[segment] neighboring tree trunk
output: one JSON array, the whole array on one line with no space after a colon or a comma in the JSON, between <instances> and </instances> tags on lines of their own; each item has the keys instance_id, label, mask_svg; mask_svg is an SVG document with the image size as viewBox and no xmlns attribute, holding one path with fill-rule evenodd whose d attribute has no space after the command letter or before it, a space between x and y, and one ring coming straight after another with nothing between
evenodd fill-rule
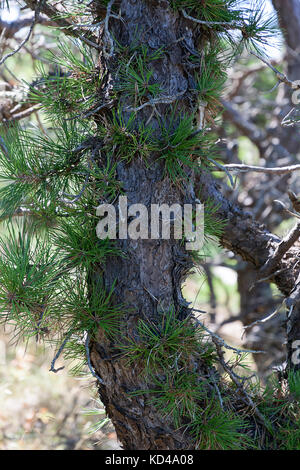
<instances>
[{"instance_id":1,"label":"neighboring tree trunk","mask_svg":"<svg viewBox=\"0 0 300 470\"><path fill-rule=\"evenodd\" d=\"M286 356L284 342L285 344L285 334L282 315L279 315L265 323L256 325L246 330L246 341L244 345L248 349L267 352L264 354L258 354L252 355L259 375L263 381L273 372L272 368L281 365ZM241 312L239 317L245 328L259 320L265 318L273 312L278 305L278 300L273 297L271 287L268 283L259 283L255 285L257 277L257 271L251 267L248 263L240 262L237 270L238 276L238 291L240 295L240 306ZM254 285L253 289L249 289Z\"/></svg>"},{"instance_id":2,"label":"neighboring tree trunk","mask_svg":"<svg viewBox=\"0 0 300 470\"><path fill-rule=\"evenodd\" d=\"M273 0L273 5L277 13L280 27L283 33L287 50L286 52L287 68L286 72L290 80L300 80L300 0ZM280 140L281 144L288 149L290 153L295 154L299 153L299 135L293 127L284 127L276 135ZM284 92L286 104L281 110L279 118L281 120L285 117L294 105L291 98L292 92L289 88L285 87Z\"/></svg>"}]
</instances>

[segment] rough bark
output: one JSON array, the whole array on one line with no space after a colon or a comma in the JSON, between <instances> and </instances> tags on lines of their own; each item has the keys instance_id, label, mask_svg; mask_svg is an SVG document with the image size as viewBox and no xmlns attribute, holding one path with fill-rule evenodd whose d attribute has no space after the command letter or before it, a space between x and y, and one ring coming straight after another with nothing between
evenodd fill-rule
<instances>
[{"instance_id":1,"label":"rough bark","mask_svg":"<svg viewBox=\"0 0 300 470\"><path fill-rule=\"evenodd\" d=\"M147 319L157 323L160 312L173 308L181 318L186 316L186 309L180 290L181 282L191 266L188 254L175 240L127 240L120 241L120 246L126 254L126 258L113 259L107 263L105 271L105 285L109 289L117 278L114 295L117 302L126 304L126 315L122 318L123 330L123 337L135 337L138 319ZM99 387L100 396L115 427L120 441L126 449L188 449L194 447L190 436L174 430L170 421L158 413L153 406L146 404L143 397L131 397L130 392L147 388L141 365L129 366L126 360L116 356L115 344L111 344L100 332L97 341L92 345L91 358L98 375L102 378L104 384ZM145 2L141 0L127 0L121 2L121 11L124 22L110 20L110 32L122 46L128 46L136 39L136 27L144 45L153 50L163 46L168 48L169 54L151 65L166 94L172 96L180 94L188 89L188 80L182 66L182 62L185 51L183 45L177 42L179 31L185 30L186 40L192 45L192 32L188 24L182 24L177 15L170 11L168 2ZM148 169L141 159L133 159L130 164L118 163L117 177L123 184L124 193L128 199L128 205L142 202L148 209L151 203L177 203L194 202L192 178L188 182L184 192L177 186L171 184L169 179L165 177L162 163L158 162ZM104 66L107 70L113 82L117 68L114 61L101 59ZM188 92L180 101L177 109L178 113L191 109ZM140 115L145 121L151 114L152 110L149 106ZM122 96L123 112L128 101L126 96ZM164 115L168 107L161 105L157 107ZM156 117L152 121L153 126L157 123ZM200 368L200 364L195 363L196 370ZM155 154L151 158L154 164ZM124 112L125 119L129 115Z\"/></svg>"}]
</instances>

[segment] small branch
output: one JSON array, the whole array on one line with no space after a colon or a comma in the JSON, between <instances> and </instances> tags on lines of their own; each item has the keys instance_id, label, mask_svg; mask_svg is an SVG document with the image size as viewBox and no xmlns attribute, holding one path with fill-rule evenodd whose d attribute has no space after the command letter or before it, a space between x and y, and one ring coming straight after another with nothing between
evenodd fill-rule
<instances>
[{"instance_id":1,"label":"small branch","mask_svg":"<svg viewBox=\"0 0 300 470\"><path fill-rule=\"evenodd\" d=\"M65 368L64 367L64 366L57 369L55 369L55 364L57 360L61 354L66 344L70 338L73 332L71 330L67 335L65 339L58 350L51 363L51 367L50 367L49 371L56 373Z\"/></svg>"},{"instance_id":2,"label":"small branch","mask_svg":"<svg viewBox=\"0 0 300 470\"><path fill-rule=\"evenodd\" d=\"M219 167L218 168L219 170L226 171L224 170L231 171L236 171L245 172L250 171L260 173L264 173L280 175L288 174L300 170L300 164L288 166L271 168L255 166L243 164L227 164Z\"/></svg>"},{"instance_id":3,"label":"small branch","mask_svg":"<svg viewBox=\"0 0 300 470\"><path fill-rule=\"evenodd\" d=\"M99 383L104 385L104 381L97 375L91 363L89 348L89 344L90 338L88 333L86 333L85 347L86 353L86 357L88 366L91 373L99 382Z\"/></svg>"},{"instance_id":4,"label":"small branch","mask_svg":"<svg viewBox=\"0 0 300 470\"><path fill-rule=\"evenodd\" d=\"M227 372L231 379L235 384L239 390L244 396L246 399L248 404L251 408L258 419L264 426L268 431L270 427L266 421L265 417L261 414L254 402L245 389L243 385L239 380L237 376L233 371L231 367L228 366L223 357L224 353L221 349L221 347L217 340L213 337L213 341L215 344L219 360L225 372Z\"/></svg>"},{"instance_id":5,"label":"small branch","mask_svg":"<svg viewBox=\"0 0 300 470\"><path fill-rule=\"evenodd\" d=\"M300 222L298 222L288 234L282 240L277 246L273 254L259 270L259 277L265 277L271 273L278 265L284 256L287 252L294 244L298 240L300 236Z\"/></svg>"},{"instance_id":6,"label":"small branch","mask_svg":"<svg viewBox=\"0 0 300 470\"><path fill-rule=\"evenodd\" d=\"M45 1L41 7L41 11L49 17L49 19L53 21L57 27L67 35L76 37L80 39L92 47L99 50L100 48L96 42L98 38L89 32L88 37L81 35L79 31L78 31L73 27L72 23L65 19L56 8L46 2ZM35 9L35 4L33 0L25 0L26 5L33 10Z\"/></svg>"},{"instance_id":7,"label":"small branch","mask_svg":"<svg viewBox=\"0 0 300 470\"><path fill-rule=\"evenodd\" d=\"M215 171L224 171L228 177L230 181L232 188L236 187L233 179L227 168L230 165L223 165L211 158L207 157L206 158L210 161L217 167Z\"/></svg>"},{"instance_id":8,"label":"small branch","mask_svg":"<svg viewBox=\"0 0 300 470\"><path fill-rule=\"evenodd\" d=\"M35 13L31 23L31 25L28 32L26 36L16 49L2 57L0 61L0 65L1 65L10 57L14 55L19 52L29 39L32 33L34 27L38 19L41 7L44 0L40 0L37 4L35 9Z\"/></svg>"},{"instance_id":9,"label":"small branch","mask_svg":"<svg viewBox=\"0 0 300 470\"><path fill-rule=\"evenodd\" d=\"M34 19L34 15L31 13L28 15L24 16L21 18L10 22L0 19L0 32L2 33L3 30L5 30L3 36L8 39L11 38L18 32L22 29L31 25ZM41 25L54 26L55 24L53 21L42 15L38 15L37 21L36 22Z\"/></svg>"},{"instance_id":10,"label":"small branch","mask_svg":"<svg viewBox=\"0 0 300 470\"><path fill-rule=\"evenodd\" d=\"M217 393L221 408L224 409L224 405L220 390L219 389L216 378L213 371L209 371L209 375L213 382L214 387Z\"/></svg>"},{"instance_id":11,"label":"small branch","mask_svg":"<svg viewBox=\"0 0 300 470\"><path fill-rule=\"evenodd\" d=\"M258 58L260 60L268 66L275 74L278 81L283 83L287 85L289 87L294 90L296 90L300 89L300 85L288 79L288 77L282 73L277 69L266 59L255 52L251 50L251 54Z\"/></svg>"},{"instance_id":12,"label":"small branch","mask_svg":"<svg viewBox=\"0 0 300 470\"><path fill-rule=\"evenodd\" d=\"M62 202L66 204L72 204L79 200L85 191L88 185L89 180L90 176L90 172L88 172L85 179L83 186L79 193L76 195L72 195L64 193L64 196L72 198L72 200L70 200L62 199Z\"/></svg>"},{"instance_id":13,"label":"small branch","mask_svg":"<svg viewBox=\"0 0 300 470\"><path fill-rule=\"evenodd\" d=\"M293 307L294 307L299 304L300 300L300 274L299 274L292 291L289 296L290 297L287 297L285 301L287 308L291 309L290 310L289 315L289 320L291 316L293 312L292 306ZM296 312L297 314L297 309Z\"/></svg>"},{"instance_id":14,"label":"small branch","mask_svg":"<svg viewBox=\"0 0 300 470\"><path fill-rule=\"evenodd\" d=\"M111 10L115 0L110 0L110 1L107 6L107 10L106 15L104 22L105 39L110 43L110 50L107 54L106 47L104 48L105 50L104 52L107 57L110 58L113 56L114 50L114 41L109 30L109 20L111 16Z\"/></svg>"},{"instance_id":15,"label":"small branch","mask_svg":"<svg viewBox=\"0 0 300 470\"><path fill-rule=\"evenodd\" d=\"M193 317L191 318L202 328L214 339L218 342L219 346L225 347L226 349L234 351L236 354L240 355L245 353L258 354L265 354L265 351L244 350L239 349L228 345L220 336L213 332L209 329L200 321L197 318Z\"/></svg>"},{"instance_id":16,"label":"small branch","mask_svg":"<svg viewBox=\"0 0 300 470\"><path fill-rule=\"evenodd\" d=\"M156 98L154 98L145 103L144 103L138 107L127 107L126 110L130 112L137 112L143 109L148 106L152 106L152 107L158 104L171 104L179 98L185 94L186 90L183 91L175 95L169 95Z\"/></svg>"},{"instance_id":17,"label":"small branch","mask_svg":"<svg viewBox=\"0 0 300 470\"><path fill-rule=\"evenodd\" d=\"M282 201L278 200L274 200L274 202L280 205L280 209L284 211L286 213L290 215L299 219L300 219L300 215L288 209L284 203Z\"/></svg>"},{"instance_id":18,"label":"small branch","mask_svg":"<svg viewBox=\"0 0 300 470\"><path fill-rule=\"evenodd\" d=\"M18 113L14 114L12 114L10 119L3 119L3 122L9 122L22 119L23 118L30 116L33 113L37 111L41 108L40 105L35 105L22 111Z\"/></svg>"},{"instance_id":19,"label":"small branch","mask_svg":"<svg viewBox=\"0 0 300 470\"><path fill-rule=\"evenodd\" d=\"M251 328L256 325L265 323L270 320L278 314L285 301L273 312L273 313L262 319L260 319L242 328L245 330Z\"/></svg>"},{"instance_id":20,"label":"small branch","mask_svg":"<svg viewBox=\"0 0 300 470\"><path fill-rule=\"evenodd\" d=\"M181 10L181 11L184 17L185 18L198 24L204 25L210 27L217 25L225 27L227 29L242 29L246 26L243 24L234 23L226 22L217 22L200 20L189 15L188 15L184 9Z\"/></svg>"}]
</instances>

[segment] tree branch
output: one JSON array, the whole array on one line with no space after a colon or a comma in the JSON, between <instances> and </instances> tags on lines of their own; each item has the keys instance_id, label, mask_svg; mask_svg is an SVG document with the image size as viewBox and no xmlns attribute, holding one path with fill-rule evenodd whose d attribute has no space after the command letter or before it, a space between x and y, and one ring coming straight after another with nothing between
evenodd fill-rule
<instances>
[{"instance_id":1,"label":"tree branch","mask_svg":"<svg viewBox=\"0 0 300 470\"><path fill-rule=\"evenodd\" d=\"M99 49L97 42L97 37L89 31L85 37L77 29L77 24L76 26L63 17L57 9L50 5L45 2L41 7L41 11L52 21L67 35L79 38L80 39L92 47ZM24 0L27 6L33 10L34 10L36 4L35 0ZM86 31L83 32L86 34Z\"/></svg>"}]
</instances>

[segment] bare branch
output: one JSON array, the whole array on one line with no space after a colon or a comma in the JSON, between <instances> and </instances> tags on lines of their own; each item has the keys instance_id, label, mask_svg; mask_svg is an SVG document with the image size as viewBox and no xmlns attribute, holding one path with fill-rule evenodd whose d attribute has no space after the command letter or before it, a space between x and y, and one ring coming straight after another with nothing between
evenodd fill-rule
<instances>
[{"instance_id":1,"label":"bare branch","mask_svg":"<svg viewBox=\"0 0 300 470\"><path fill-rule=\"evenodd\" d=\"M246 26L244 24L225 22L217 22L200 20L189 15L188 15L184 9L180 10L185 18L198 24L204 25L210 27L217 25L225 27L227 29L242 29Z\"/></svg>"},{"instance_id":2,"label":"bare branch","mask_svg":"<svg viewBox=\"0 0 300 470\"><path fill-rule=\"evenodd\" d=\"M192 319L213 338L217 341L219 345L229 350L233 350L236 354L240 355L244 353L259 354L265 354L265 351L246 350L242 350L231 346L226 343L220 336L213 332L209 329L200 321L197 318L193 317Z\"/></svg>"},{"instance_id":3,"label":"bare branch","mask_svg":"<svg viewBox=\"0 0 300 470\"><path fill-rule=\"evenodd\" d=\"M282 240L277 246L274 252L266 262L261 268L259 272L260 277L264 277L270 274L277 266L281 260L287 252L294 244L298 240L300 236L300 221L294 227Z\"/></svg>"},{"instance_id":4,"label":"bare branch","mask_svg":"<svg viewBox=\"0 0 300 470\"><path fill-rule=\"evenodd\" d=\"M1 58L0 62L0 66L1 65L10 57L14 55L19 52L29 39L31 35L38 18L42 4L43 4L44 0L40 0L36 5L35 9L35 13L31 23L31 25L28 32L26 36L16 49L15 49Z\"/></svg>"},{"instance_id":5,"label":"bare branch","mask_svg":"<svg viewBox=\"0 0 300 470\"><path fill-rule=\"evenodd\" d=\"M104 384L104 382L96 373L91 363L89 348L89 344L90 338L88 333L86 333L85 347L86 353L87 364L91 373L99 382L99 383Z\"/></svg>"},{"instance_id":6,"label":"bare branch","mask_svg":"<svg viewBox=\"0 0 300 470\"><path fill-rule=\"evenodd\" d=\"M249 329L256 325L265 323L270 320L278 314L283 305L285 301L271 314L262 319L260 319L252 323L251 324L244 327L244 330Z\"/></svg>"},{"instance_id":7,"label":"bare branch","mask_svg":"<svg viewBox=\"0 0 300 470\"><path fill-rule=\"evenodd\" d=\"M278 81L283 83L287 85L289 87L294 90L296 90L300 89L300 85L288 79L288 77L277 69L266 59L255 52L251 50L251 54L258 58L260 60L268 66L275 74Z\"/></svg>"},{"instance_id":8,"label":"bare branch","mask_svg":"<svg viewBox=\"0 0 300 470\"><path fill-rule=\"evenodd\" d=\"M30 26L34 20L34 14L30 13L30 14L23 17L19 19L14 21L8 22L0 18L0 34L4 31L3 35L6 39L11 38L19 31L24 28ZM43 25L50 26L54 26L55 22L47 18L46 16L39 14L37 18L36 23Z\"/></svg>"},{"instance_id":9,"label":"bare branch","mask_svg":"<svg viewBox=\"0 0 300 470\"><path fill-rule=\"evenodd\" d=\"M97 43L97 37L89 31L87 36L83 36L80 31L77 30L77 28L74 28L73 24L63 17L57 9L50 5L46 2L44 2L41 7L41 11L59 27L61 31L70 36L76 37L80 39L92 47L97 49L101 49ZM25 0L26 5L33 10L35 10L35 0Z\"/></svg>"},{"instance_id":10,"label":"bare branch","mask_svg":"<svg viewBox=\"0 0 300 470\"><path fill-rule=\"evenodd\" d=\"M49 371L56 373L65 368L63 367L65 366L60 367L57 369L55 369L55 364L57 360L61 354L71 336L73 332L71 330L66 336L64 340L54 357L51 363L51 367L50 367Z\"/></svg>"},{"instance_id":11,"label":"bare branch","mask_svg":"<svg viewBox=\"0 0 300 470\"><path fill-rule=\"evenodd\" d=\"M225 171L235 171L246 172L250 171L260 173L264 173L280 175L288 174L300 170L300 164L296 165L287 166L281 167L276 167L272 168L266 167L255 166L243 164L225 164L227 165L218 166L217 172L218 170Z\"/></svg>"}]
</instances>

